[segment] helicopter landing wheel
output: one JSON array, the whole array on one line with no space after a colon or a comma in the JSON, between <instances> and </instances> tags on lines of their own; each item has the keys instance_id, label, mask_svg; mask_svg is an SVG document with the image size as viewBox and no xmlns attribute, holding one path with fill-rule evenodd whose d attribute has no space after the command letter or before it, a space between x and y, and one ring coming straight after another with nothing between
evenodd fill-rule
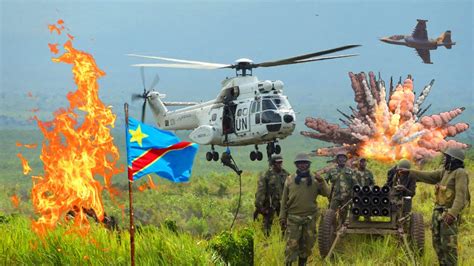
<instances>
[{"instance_id":1,"label":"helicopter landing wheel","mask_svg":"<svg viewBox=\"0 0 474 266\"><path fill-rule=\"evenodd\" d=\"M281 152L281 146L277 144L277 146L276 144L274 150L275 154L280 154Z\"/></svg>"},{"instance_id":2,"label":"helicopter landing wheel","mask_svg":"<svg viewBox=\"0 0 474 266\"><path fill-rule=\"evenodd\" d=\"M211 161L213 158L213 153L211 152L207 152L206 155L206 159L207 161Z\"/></svg>"},{"instance_id":3,"label":"helicopter landing wheel","mask_svg":"<svg viewBox=\"0 0 474 266\"><path fill-rule=\"evenodd\" d=\"M219 153L215 151L213 151L212 154L212 158L214 161L218 161L219 159Z\"/></svg>"},{"instance_id":4,"label":"helicopter landing wheel","mask_svg":"<svg viewBox=\"0 0 474 266\"><path fill-rule=\"evenodd\" d=\"M251 161L255 161L257 158L257 152L255 151L251 151L250 154L250 159Z\"/></svg>"},{"instance_id":5,"label":"helicopter landing wheel","mask_svg":"<svg viewBox=\"0 0 474 266\"><path fill-rule=\"evenodd\" d=\"M259 162L260 161L263 159L263 155L262 152L258 151L256 153L256 158Z\"/></svg>"}]
</instances>

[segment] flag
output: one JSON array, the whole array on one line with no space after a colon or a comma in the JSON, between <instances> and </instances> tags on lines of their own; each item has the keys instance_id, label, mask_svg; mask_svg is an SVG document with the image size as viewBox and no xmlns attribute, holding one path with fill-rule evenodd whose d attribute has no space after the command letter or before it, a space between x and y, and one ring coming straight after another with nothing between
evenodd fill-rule
<instances>
[{"instance_id":1,"label":"flag","mask_svg":"<svg viewBox=\"0 0 474 266\"><path fill-rule=\"evenodd\" d=\"M194 143L182 141L175 135L168 131L163 130L141 123L133 118L129 118L126 133L127 159L128 165L128 178L132 181L151 173L155 173L174 182L185 182L189 180L191 173L194 158L197 152L198 145Z\"/></svg>"}]
</instances>

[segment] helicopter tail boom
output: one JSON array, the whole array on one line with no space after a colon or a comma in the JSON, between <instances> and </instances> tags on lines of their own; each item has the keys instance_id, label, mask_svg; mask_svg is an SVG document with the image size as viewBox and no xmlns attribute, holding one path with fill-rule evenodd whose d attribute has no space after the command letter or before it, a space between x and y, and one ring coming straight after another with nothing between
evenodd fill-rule
<instances>
[{"instance_id":1,"label":"helicopter tail boom","mask_svg":"<svg viewBox=\"0 0 474 266\"><path fill-rule=\"evenodd\" d=\"M147 94L148 102L159 126L163 126L165 117L168 112L168 110L165 105L163 101L161 100L165 95L159 93L155 91L152 91Z\"/></svg>"}]
</instances>

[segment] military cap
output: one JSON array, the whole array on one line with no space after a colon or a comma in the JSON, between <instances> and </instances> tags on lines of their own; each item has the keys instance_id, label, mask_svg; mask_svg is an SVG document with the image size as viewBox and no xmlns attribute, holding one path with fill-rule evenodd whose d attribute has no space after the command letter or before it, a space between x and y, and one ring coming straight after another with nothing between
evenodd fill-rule
<instances>
[{"instance_id":1,"label":"military cap","mask_svg":"<svg viewBox=\"0 0 474 266\"><path fill-rule=\"evenodd\" d=\"M294 162L296 163L297 162L311 162L308 155L304 153L299 153L295 158Z\"/></svg>"},{"instance_id":2,"label":"military cap","mask_svg":"<svg viewBox=\"0 0 474 266\"><path fill-rule=\"evenodd\" d=\"M443 154L446 154L452 157L461 161L464 161L465 157L465 151L463 149L457 148L449 148L444 151L443 150Z\"/></svg>"},{"instance_id":3,"label":"military cap","mask_svg":"<svg viewBox=\"0 0 474 266\"><path fill-rule=\"evenodd\" d=\"M347 153L343 151L339 151L341 152L337 152L335 158L340 157L338 156L343 156L347 158L348 158Z\"/></svg>"},{"instance_id":4,"label":"military cap","mask_svg":"<svg viewBox=\"0 0 474 266\"><path fill-rule=\"evenodd\" d=\"M277 154L273 154L271 157L271 163L280 162L284 161L283 160L283 157L281 155Z\"/></svg>"},{"instance_id":5,"label":"military cap","mask_svg":"<svg viewBox=\"0 0 474 266\"><path fill-rule=\"evenodd\" d=\"M411 164L409 160L405 159L403 159L399 161L397 165L397 169L405 169L409 170L411 168Z\"/></svg>"}]
</instances>

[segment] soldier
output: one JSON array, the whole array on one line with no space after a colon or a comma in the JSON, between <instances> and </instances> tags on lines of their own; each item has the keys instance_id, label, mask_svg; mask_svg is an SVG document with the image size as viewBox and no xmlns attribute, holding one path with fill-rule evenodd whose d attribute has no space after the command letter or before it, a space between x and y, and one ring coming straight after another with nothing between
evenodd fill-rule
<instances>
[{"instance_id":1,"label":"soldier","mask_svg":"<svg viewBox=\"0 0 474 266\"><path fill-rule=\"evenodd\" d=\"M310 173L310 161L308 155L304 154L298 154L294 161L297 169L296 174L289 176L286 181L284 186L281 203L280 223L282 228L286 228L285 235L287 242L285 252L285 261L286 265L290 265L299 257L298 265L306 265L307 259L310 255L316 239L316 221L319 211L316 200L318 195L322 195L328 198L330 191L328 185L322 177L318 175L312 176Z\"/></svg>"},{"instance_id":2,"label":"soldier","mask_svg":"<svg viewBox=\"0 0 474 266\"><path fill-rule=\"evenodd\" d=\"M435 184L435 206L433 210L432 221L432 240L434 248L437 254L440 265L457 265L457 240L458 228L461 212L470 202L469 185L469 181L467 172L464 168L464 161L465 155L463 149L453 148L449 148L442 153L445 155L443 169L432 171L421 171L400 169L401 172L409 172L409 177L415 177L417 182L422 182L430 184Z\"/></svg>"},{"instance_id":3,"label":"soldier","mask_svg":"<svg viewBox=\"0 0 474 266\"><path fill-rule=\"evenodd\" d=\"M358 165L356 170L355 171L355 176L357 183L361 186L373 186L374 184L374 178L372 172L366 168L367 162L366 158L360 158L358 162Z\"/></svg>"},{"instance_id":4,"label":"soldier","mask_svg":"<svg viewBox=\"0 0 474 266\"><path fill-rule=\"evenodd\" d=\"M411 167L411 162L405 159L403 159L398 162L396 166L391 169L388 173L386 185L390 187L392 195L398 199L400 204L403 202L403 213L406 214L411 212L412 204L412 199L416 193L416 179L409 176L408 171Z\"/></svg>"},{"instance_id":5,"label":"soldier","mask_svg":"<svg viewBox=\"0 0 474 266\"><path fill-rule=\"evenodd\" d=\"M341 152L336 155L336 160L337 166L333 168L327 173L326 180L329 183L331 183L331 188L329 208L336 211L345 205L351 198L351 193L353 186L357 184L353 171L345 166L348 158L346 154ZM342 213L339 213L341 222L345 220L347 213L347 208L343 208Z\"/></svg>"},{"instance_id":6,"label":"soldier","mask_svg":"<svg viewBox=\"0 0 474 266\"><path fill-rule=\"evenodd\" d=\"M255 220L260 213L264 218L264 231L266 235L269 235L274 214L279 215L281 195L283 190L284 183L289 174L282 166L283 162L282 156L274 154L271 158L270 163L270 168L259 177L258 185L256 195L255 205L256 209L254 213L254 218Z\"/></svg>"}]
</instances>

